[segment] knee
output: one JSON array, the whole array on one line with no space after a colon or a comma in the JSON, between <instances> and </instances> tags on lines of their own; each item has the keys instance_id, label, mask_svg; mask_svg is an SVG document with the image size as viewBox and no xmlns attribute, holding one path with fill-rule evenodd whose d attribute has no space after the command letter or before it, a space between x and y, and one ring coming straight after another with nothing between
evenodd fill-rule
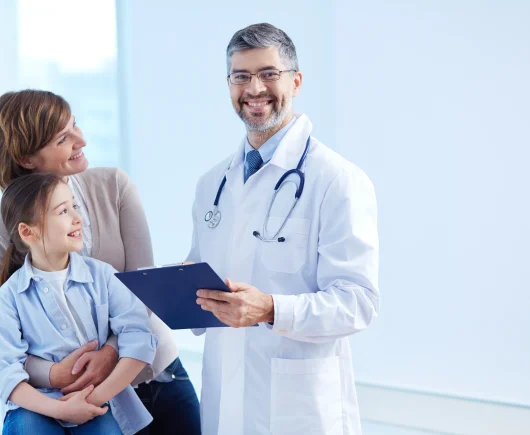
<instances>
[{"instance_id":1,"label":"knee","mask_svg":"<svg viewBox=\"0 0 530 435\"><path fill-rule=\"evenodd\" d=\"M3 427L2 435L15 435L44 433L45 428L56 425L56 422L48 417L42 415L22 408L18 408L7 413Z\"/></svg>"}]
</instances>

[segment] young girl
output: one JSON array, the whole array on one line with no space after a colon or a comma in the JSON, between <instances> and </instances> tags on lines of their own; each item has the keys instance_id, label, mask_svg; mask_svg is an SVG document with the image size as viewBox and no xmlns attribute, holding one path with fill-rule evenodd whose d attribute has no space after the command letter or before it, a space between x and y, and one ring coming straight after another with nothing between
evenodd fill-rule
<instances>
[{"instance_id":1,"label":"young girl","mask_svg":"<svg viewBox=\"0 0 530 435\"><path fill-rule=\"evenodd\" d=\"M17 178L2 193L1 214L11 240L4 257L0 291L0 399L8 408L3 429L3 435L23 433L56 434L135 434L153 420L129 384L147 364L153 363L158 338L150 332L148 315L145 306L114 276L115 270L106 263L76 254L83 246L81 233L82 223L71 191L63 180L51 174L32 174ZM58 389L42 388L36 389L28 384L29 377L23 366L28 353L56 363L85 343L97 341L99 347L106 342L110 329L118 338L119 362L108 378L95 388L92 386L64 397Z\"/></svg>"}]
</instances>

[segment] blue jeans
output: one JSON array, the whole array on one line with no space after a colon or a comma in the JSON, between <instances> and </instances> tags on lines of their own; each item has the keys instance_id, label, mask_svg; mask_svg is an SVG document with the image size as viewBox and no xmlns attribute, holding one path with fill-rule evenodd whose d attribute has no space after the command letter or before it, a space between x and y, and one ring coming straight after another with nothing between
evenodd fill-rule
<instances>
[{"instance_id":1,"label":"blue jeans","mask_svg":"<svg viewBox=\"0 0 530 435\"><path fill-rule=\"evenodd\" d=\"M8 412L5 418L2 435L26 435L30 434L49 435L121 435L122 433L116 421L113 417L110 409L103 415L95 418L77 427L64 428L54 419L22 408L18 408Z\"/></svg>"},{"instance_id":2,"label":"blue jeans","mask_svg":"<svg viewBox=\"0 0 530 435\"><path fill-rule=\"evenodd\" d=\"M137 434L142 435L201 435L199 402L193 386L179 358L177 358L158 378L161 382L154 380L148 384L142 383L135 390L153 418L153 422Z\"/></svg>"}]
</instances>

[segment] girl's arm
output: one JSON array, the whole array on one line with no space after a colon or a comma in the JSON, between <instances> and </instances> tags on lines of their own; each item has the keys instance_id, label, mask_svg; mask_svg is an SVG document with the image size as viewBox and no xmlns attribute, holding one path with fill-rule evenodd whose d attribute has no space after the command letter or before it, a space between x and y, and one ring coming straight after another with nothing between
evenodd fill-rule
<instances>
[{"instance_id":1,"label":"girl's arm","mask_svg":"<svg viewBox=\"0 0 530 435\"><path fill-rule=\"evenodd\" d=\"M79 393L77 393L67 400L61 401L50 398L40 392L26 382L21 382L15 388L10 395L9 400L14 403L23 408L33 412L53 418L62 420L77 424L82 424L92 419L97 416L105 414L107 408L101 408L91 403L87 403L86 399L94 390L93 386L88 387Z\"/></svg>"},{"instance_id":2,"label":"girl's arm","mask_svg":"<svg viewBox=\"0 0 530 435\"><path fill-rule=\"evenodd\" d=\"M113 372L86 398L88 402L98 407L102 405L117 395L129 385L145 366L147 363L133 358L126 358L121 358Z\"/></svg>"}]
</instances>

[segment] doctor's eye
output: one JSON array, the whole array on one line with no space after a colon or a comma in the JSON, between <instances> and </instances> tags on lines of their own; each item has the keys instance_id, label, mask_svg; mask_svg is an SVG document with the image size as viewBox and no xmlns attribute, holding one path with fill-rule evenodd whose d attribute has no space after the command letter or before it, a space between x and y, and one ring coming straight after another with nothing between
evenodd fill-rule
<instances>
[{"instance_id":1,"label":"doctor's eye","mask_svg":"<svg viewBox=\"0 0 530 435\"><path fill-rule=\"evenodd\" d=\"M275 81L279 79L280 75L279 71L277 70L265 70L260 72L259 76L262 81Z\"/></svg>"},{"instance_id":2,"label":"doctor's eye","mask_svg":"<svg viewBox=\"0 0 530 435\"><path fill-rule=\"evenodd\" d=\"M249 82L250 80L251 75L248 73L233 73L229 75L230 79L230 82L234 84L241 84Z\"/></svg>"}]
</instances>

